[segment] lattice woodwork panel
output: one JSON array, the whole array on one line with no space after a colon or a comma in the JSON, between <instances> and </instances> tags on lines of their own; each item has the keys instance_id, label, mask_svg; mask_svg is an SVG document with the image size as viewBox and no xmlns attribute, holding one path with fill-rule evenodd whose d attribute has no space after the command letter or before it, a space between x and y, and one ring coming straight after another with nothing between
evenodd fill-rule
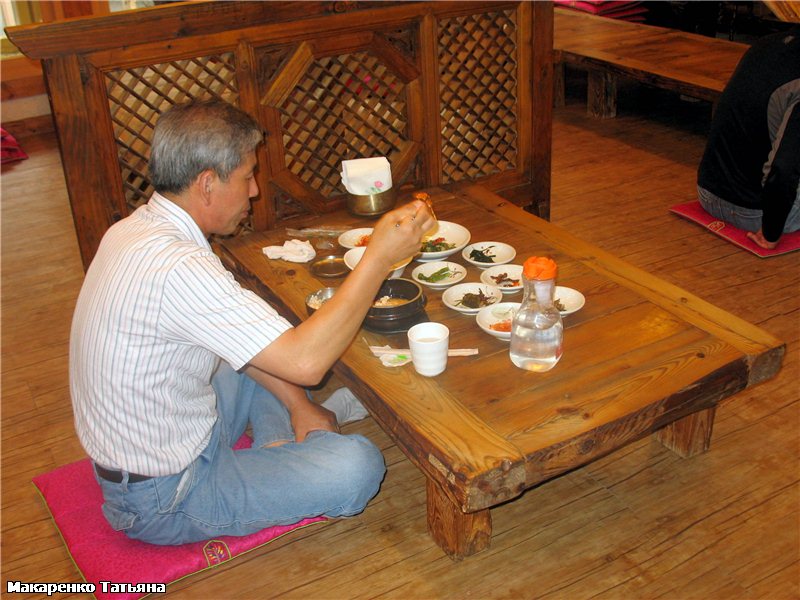
<instances>
[{"instance_id":1,"label":"lattice woodwork panel","mask_svg":"<svg viewBox=\"0 0 800 600\"><path fill-rule=\"evenodd\" d=\"M238 104L238 94L233 53L225 53L220 55L195 58L122 70L106 72L106 83L110 114L113 126L126 201L131 212L148 200L153 190L147 175L148 156L154 125L159 115L172 105L203 97L218 97L234 104Z\"/></svg>"},{"instance_id":2,"label":"lattice woodwork panel","mask_svg":"<svg viewBox=\"0 0 800 600\"><path fill-rule=\"evenodd\" d=\"M443 183L448 183L465 179L476 179L515 168L517 159L517 28L514 20L515 12L510 10L443 19L439 24L440 109L443 163L442 168Z\"/></svg>"},{"instance_id":3,"label":"lattice woodwork panel","mask_svg":"<svg viewBox=\"0 0 800 600\"><path fill-rule=\"evenodd\" d=\"M286 168L307 186L327 198L345 193L339 173L341 160L377 156L389 156L398 150L406 135L407 111L404 83L374 56L367 52L316 58L280 107Z\"/></svg>"}]
</instances>

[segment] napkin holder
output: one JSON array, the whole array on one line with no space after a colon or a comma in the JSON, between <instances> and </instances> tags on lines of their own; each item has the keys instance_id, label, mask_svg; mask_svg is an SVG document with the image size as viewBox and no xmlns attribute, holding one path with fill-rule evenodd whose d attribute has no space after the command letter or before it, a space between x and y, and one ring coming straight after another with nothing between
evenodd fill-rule
<instances>
[{"instance_id":1,"label":"napkin holder","mask_svg":"<svg viewBox=\"0 0 800 600\"><path fill-rule=\"evenodd\" d=\"M366 195L358 195L347 193L346 205L349 212L355 216L376 217L385 213L394 208L397 202L397 190L394 186L386 190Z\"/></svg>"}]
</instances>

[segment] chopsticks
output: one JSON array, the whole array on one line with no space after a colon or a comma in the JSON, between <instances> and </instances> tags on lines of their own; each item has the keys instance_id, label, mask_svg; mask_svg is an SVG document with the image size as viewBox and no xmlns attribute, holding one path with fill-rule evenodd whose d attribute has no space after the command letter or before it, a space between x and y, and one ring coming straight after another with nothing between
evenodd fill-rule
<instances>
[{"instance_id":1,"label":"chopsticks","mask_svg":"<svg viewBox=\"0 0 800 600\"><path fill-rule=\"evenodd\" d=\"M433 207L433 203L431 199L429 197L425 199L425 202L434 220L438 220L435 212Z\"/></svg>"},{"instance_id":2,"label":"chopsticks","mask_svg":"<svg viewBox=\"0 0 800 600\"><path fill-rule=\"evenodd\" d=\"M368 346L375 356L379 356L389 354L410 354L410 349L406 348L402 349L389 348L380 346ZM454 356L452 357L477 355L480 351L476 348L471 348L467 349L448 349L448 356Z\"/></svg>"},{"instance_id":3,"label":"chopsticks","mask_svg":"<svg viewBox=\"0 0 800 600\"><path fill-rule=\"evenodd\" d=\"M349 229L347 227L327 226L322 226L315 228L306 228L300 229L286 228L286 235L293 237L337 237Z\"/></svg>"}]
</instances>

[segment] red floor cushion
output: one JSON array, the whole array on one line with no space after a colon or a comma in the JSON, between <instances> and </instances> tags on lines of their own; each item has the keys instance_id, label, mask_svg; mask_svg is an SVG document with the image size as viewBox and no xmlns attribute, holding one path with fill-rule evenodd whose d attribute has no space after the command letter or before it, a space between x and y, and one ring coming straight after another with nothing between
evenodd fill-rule
<instances>
[{"instance_id":1,"label":"red floor cushion","mask_svg":"<svg viewBox=\"0 0 800 600\"><path fill-rule=\"evenodd\" d=\"M165 585L228 561L241 554L261 546L296 529L327 520L323 517L310 518L291 525L271 527L247 536L226 536L211 540L175 546L158 546L130 539L122 533L112 529L102 514L102 492L94 477L92 465L89 459L83 459L38 476L33 480L47 506L72 559L85 580L87 588L94 584L94 590L89 590L99 599L134 600L155 591L163 591ZM136 587L136 584L160 584L160 586ZM100 582L110 582L123 585L116 587Z\"/></svg>"}]
</instances>

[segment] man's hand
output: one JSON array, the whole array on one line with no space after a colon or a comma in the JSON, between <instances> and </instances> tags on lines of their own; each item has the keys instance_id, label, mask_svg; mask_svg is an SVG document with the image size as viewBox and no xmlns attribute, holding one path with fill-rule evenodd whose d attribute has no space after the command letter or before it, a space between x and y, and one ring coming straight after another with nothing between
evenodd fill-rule
<instances>
[{"instance_id":1,"label":"man's hand","mask_svg":"<svg viewBox=\"0 0 800 600\"><path fill-rule=\"evenodd\" d=\"M418 199L392 211L383 216L375 226L365 253L365 261L369 257L384 259L390 269L397 263L407 259L420 251L421 240L424 235L435 227L435 221L427 205Z\"/></svg>"},{"instance_id":2,"label":"man's hand","mask_svg":"<svg viewBox=\"0 0 800 600\"><path fill-rule=\"evenodd\" d=\"M756 232L747 232L747 237L754 242L759 246L765 249L774 249L778 244L779 239L774 242L767 241L764 237L761 228Z\"/></svg>"},{"instance_id":3,"label":"man's hand","mask_svg":"<svg viewBox=\"0 0 800 600\"><path fill-rule=\"evenodd\" d=\"M316 430L324 430L338 433L339 429L335 414L329 410L311 401L308 397L304 389L292 383L274 376L249 364L244 371L263 387L273 393L277 399L285 405L290 414L290 418L297 442L303 442L309 432Z\"/></svg>"},{"instance_id":4,"label":"man's hand","mask_svg":"<svg viewBox=\"0 0 800 600\"><path fill-rule=\"evenodd\" d=\"M295 438L297 442L303 442L310 431L323 430L338 433L339 429L335 414L331 411L319 405L309 402L291 411L291 418L292 424L295 434Z\"/></svg>"}]
</instances>

